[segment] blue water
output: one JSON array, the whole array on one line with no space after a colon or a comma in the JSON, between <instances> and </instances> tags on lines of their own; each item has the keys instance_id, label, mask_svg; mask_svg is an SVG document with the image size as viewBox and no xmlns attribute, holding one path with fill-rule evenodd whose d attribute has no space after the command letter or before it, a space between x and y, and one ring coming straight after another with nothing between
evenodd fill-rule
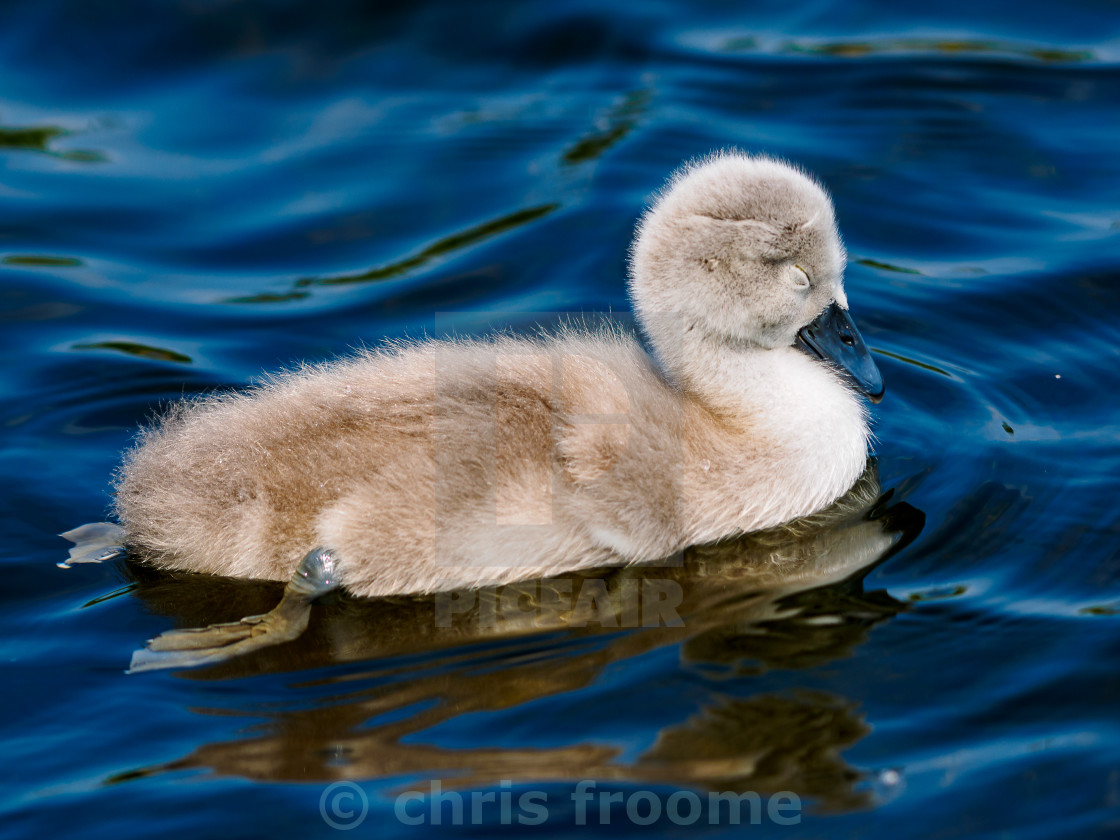
<instances>
[{"instance_id":1,"label":"blue water","mask_svg":"<svg viewBox=\"0 0 1120 840\"><path fill-rule=\"evenodd\" d=\"M330 837L364 799L369 811L351 837L528 831L540 836L582 835L1035 838L1120 835L1120 155L1120 10L1114 2L942 2L927 11L889 2L725 3L159 3L38 0L0 6L0 435L4 779L0 820L8 837ZM816 173L832 191L851 260L846 280L853 312L885 375L888 398L875 410L879 479L910 511L908 544L851 579L796 595L791 603L815 620L757 618L747 600L697 606L681 628L517 628L463 639L432 632L428 604L335 600L322 606L306 637L283 648L201 671L124 675L132 649L167 628L230 620L269 608L278 591L267 585L161 577L123 560L59 570L67 545L54 534L106 516L110 475L139 424L179 395L243 386L266 369L329 358L385 337L532 325L534 312L625 312L625 250L646 198L682 160L728 145L789 157ZM796 793L804 805L798 825L638 824L618 805L610 825L574 825L578 781L628 797L729 790ZM494 804L475 826L408 826L393 814L399 793L435 781L461 791L544 795L549 818L538 827L504 826Z\"/></svg>"}]
</instances>

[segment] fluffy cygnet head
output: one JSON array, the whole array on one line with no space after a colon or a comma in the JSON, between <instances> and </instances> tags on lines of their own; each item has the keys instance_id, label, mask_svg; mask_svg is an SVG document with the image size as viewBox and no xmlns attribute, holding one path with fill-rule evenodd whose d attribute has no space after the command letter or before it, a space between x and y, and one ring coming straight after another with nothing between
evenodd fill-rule
<instances>
[{"instance_id":1,"label":"fluffy cygnet head","mask_svg":"<svg viewBox=\"0 0 1120 840\"><path fill-rule=\"evenodd\" d=\"M699 349L772 349L794 345L800 332L834 303L842 310L844 344L856 332L846 316L847 302L842 282L845 258L830 198L820 185L795 167L774 159L727 151L684 166L671 180L642 219L632 248L630 290L635 312L667 370L687 380Z\"/></svg>"}]
</instances>

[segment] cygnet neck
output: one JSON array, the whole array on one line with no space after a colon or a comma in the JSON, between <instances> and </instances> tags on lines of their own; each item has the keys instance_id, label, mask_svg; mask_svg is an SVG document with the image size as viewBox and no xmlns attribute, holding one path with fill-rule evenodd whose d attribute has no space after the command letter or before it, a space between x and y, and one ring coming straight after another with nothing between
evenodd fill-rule
<instances>
[{"instance_id":1,"label":"cygnet neck","mask_svg":"<svg viewBox=\"0 0 1120 840\"><path fill-rule=\"evenodd\" d=\"M723 416L749 418L755 422L761 419L783 426L814 416L821 407L840 403L860 413L859 401L835 374L793 346L769 348L743 341L730 340L693 329L684 331L668 354L658 347L657 352L666 374L684 390L695 395L704 406Z\"/></svg>"}]
</instances>

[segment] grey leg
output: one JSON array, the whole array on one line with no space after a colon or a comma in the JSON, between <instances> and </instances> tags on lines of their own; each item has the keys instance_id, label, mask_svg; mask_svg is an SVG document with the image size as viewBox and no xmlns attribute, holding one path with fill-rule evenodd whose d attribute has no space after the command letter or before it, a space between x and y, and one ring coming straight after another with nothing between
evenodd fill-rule
<instances>
[{"instance_id":1,"label":"grey leg","mask_svg":"<svg viewBox=\"0 0 1120 840\"><path fill-rule=\"evenodd\" d=\"M128 673L160 669L190 667L219 662L259 649L295 639L307 628L313 600L338 588L339 584L334 553L320 547L307 554L286 586L280 604L267 614L246 617L236 622L212 625L208 627L168 631L149 641L145 647L133 653Z\"/></svg>"}]
</instances>

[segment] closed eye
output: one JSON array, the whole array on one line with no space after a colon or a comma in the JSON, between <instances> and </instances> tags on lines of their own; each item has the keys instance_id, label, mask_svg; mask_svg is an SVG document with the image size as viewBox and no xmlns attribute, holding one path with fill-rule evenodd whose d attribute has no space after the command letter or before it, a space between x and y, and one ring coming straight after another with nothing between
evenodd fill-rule
<instances>
[{"instance_id":1,"label":"closed eye","mask_svg":"<svg viewBox=\"0 0 1120 840\"><path fill-rule=\"evenodd\" d=\"M810 278L806 271L799 265L794 264L791 274L791 279L794 285L799 288L808 288L811 284Z\"/></svg>"}]
</instances>

